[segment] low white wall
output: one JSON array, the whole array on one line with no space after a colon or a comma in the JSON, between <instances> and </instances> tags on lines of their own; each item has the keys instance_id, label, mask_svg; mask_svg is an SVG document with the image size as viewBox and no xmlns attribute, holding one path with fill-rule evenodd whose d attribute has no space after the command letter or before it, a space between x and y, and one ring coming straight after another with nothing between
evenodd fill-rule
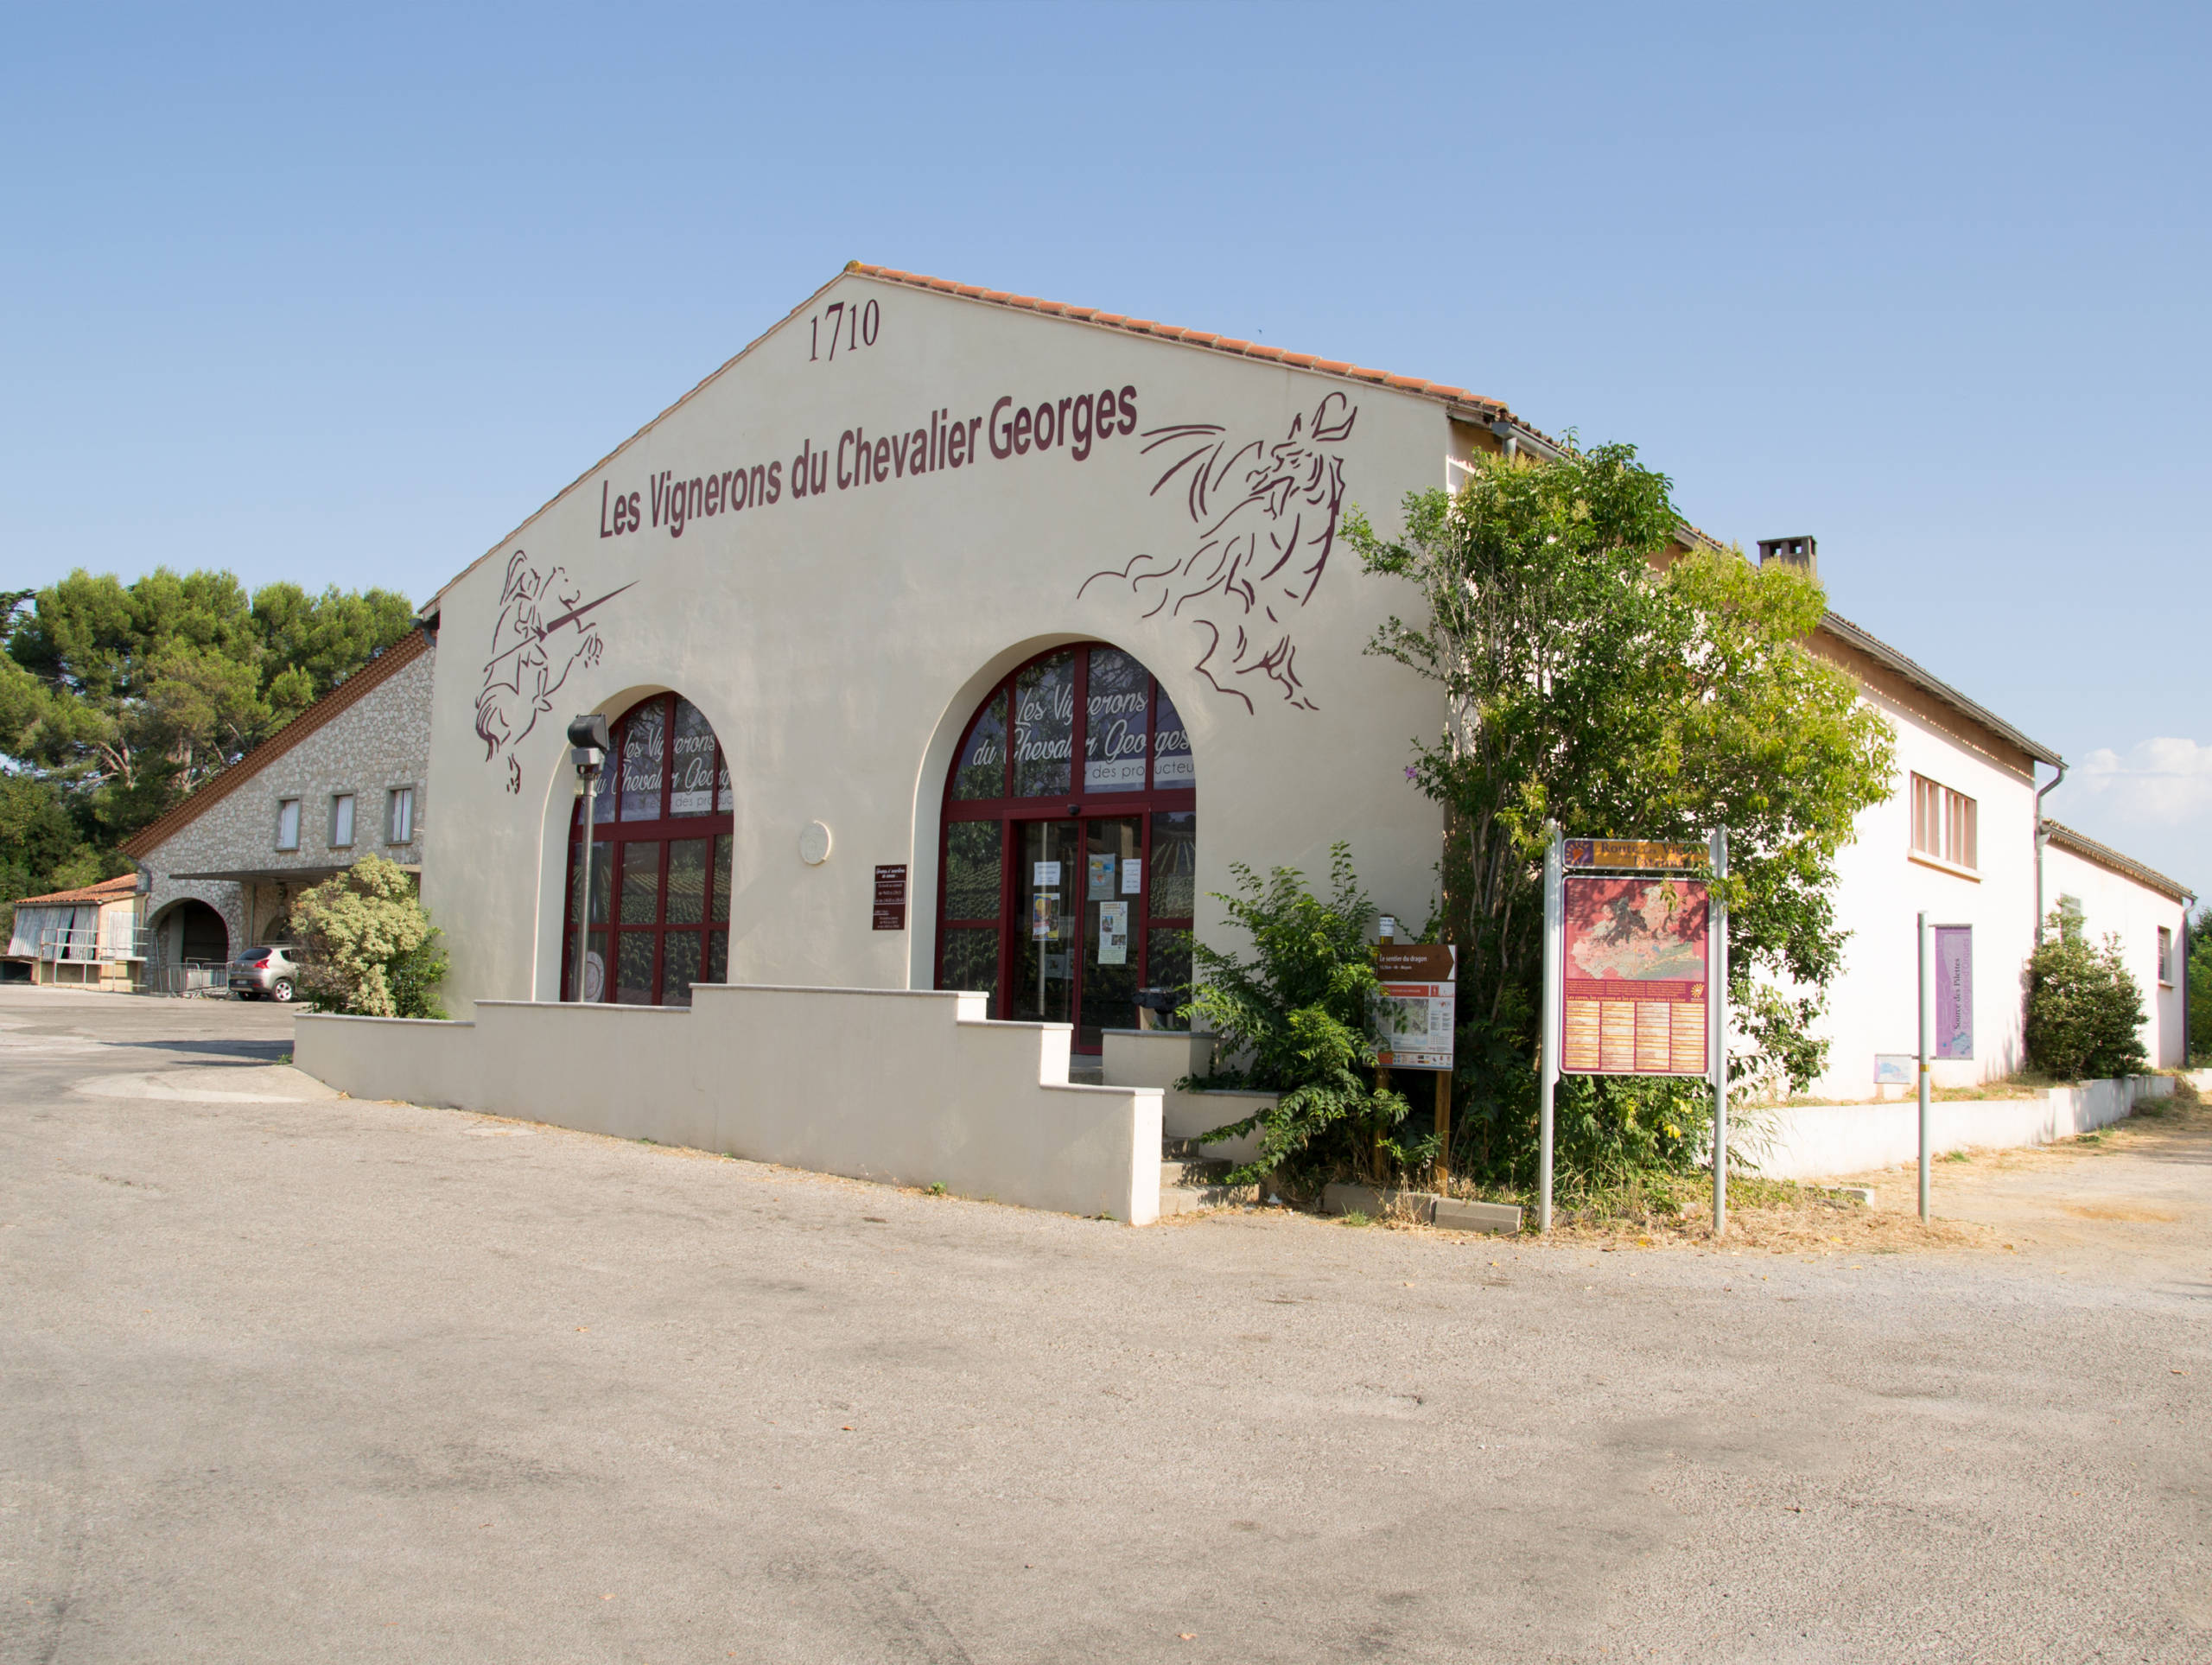
<instances>
[{"instance_id":1,"label":"low white wall","mask_svg":"<svg viewBox=\"0 0 2212 1665\"><path fill-rule=\"evenodd\" d=\"M938 1185L962 1195L1146 1224L1158 1217L1163 1095L1156 1089L1068 1084L1069 1026L986 1021L984 996L954 993L696 984L692 1009L479 1001L474 1022L438 1023L307 1014L297 1021L296 1067L353 1096L456 1107L902 1185Z\"/></svg>"},{"instance_id":2,"label":"low white wall","mask_svg":"<svg viewBox=\"0 0 2212 1665\"><path fill-rule=\"evenodd\" d=\"M1163 1093L1163 1133L1172 1139L1197 1139L1216 1128L1274 1108L1279 1094L1239 1090L1197 1092L1176 1089L1175 1083L1186 1077L1205 1074L1213 1068L1216 1038L1185 1031L1107 1030L1103 1035L1102 1076L1109 1085L1158 1087ZM1257 1132L1211 1143L1205 1147L1207 1155L1240 1164L1255 1159L1260 1153L1262 1139Z\"/></svg>"},{"instance_id":3,"label":"low white wall","mask_svg":"<svg viewBox=\"0 0 2212 1665\"><path fill-rule=\"evenodd\" d=\"M1736 1112L1748 1133L1744 1151L1764 1177L1797 1179L1848 1174L1917 1161L1917 1100L1878 1103L1797 1106ZM2019 1099L1938 1100L1930 1105L1930 1148L1936 1156L1955 1150L2035 1145L2085 1133L2123 1119L2142 1099L2171 1096L2174 1082L2168 1077L2133 1077L2050 1089L2037 1096Z\"/></svg>"}]
</instances>

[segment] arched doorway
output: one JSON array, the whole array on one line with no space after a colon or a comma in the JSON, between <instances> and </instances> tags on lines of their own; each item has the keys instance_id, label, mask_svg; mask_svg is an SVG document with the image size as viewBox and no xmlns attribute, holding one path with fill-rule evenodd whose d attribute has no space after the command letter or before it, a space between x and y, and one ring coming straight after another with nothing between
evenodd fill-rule
<instances>
[{"instance_id":1,"label":"arched doorway","mask_svg":"<svg viewBox=\"0 0 2212 1665\"><path fill-rule=\"evenodd\" d=\"M993 1017L1073 1023L1076 1051L1099 1052L1104 1029L1136 1027L1139 995L1179 994L1189 984L1195 895L1196 774L1189 739L1173 704L1151 673L1132 656L1104 644L1083 644L1045 652L1014 670L985 696L963 734L946 787L942 819L936 986L989 992Z\"/></svg>"},{"instance_id":2,"label":"arched doorway","mask_svg":"<svg viewBox=\"0 0 2212 1665\"><path fill-rule=\"evenodd\" d=\"M726 981L734 799L726 761L705 715L681 696L663 693L639 702L617 721L596 794L584 994L587 1000L636 1004L689 1005L693 982ZM582 799L571 810L562 975L563 999L573 999L582 832Z\"/></svg>"},{"instance_id":3,"label":"arched doorway","mask_svg":"<svg viewBox=\"0 0 2212 1665\"><path fill-rule=\"evenodd\" d=\"M187 898L165 909L154 930L164 963L173 966L200 964L222 965L228 962L230 947L228 925L220 912L202 899Z\"/></svg>"}]
</instances>

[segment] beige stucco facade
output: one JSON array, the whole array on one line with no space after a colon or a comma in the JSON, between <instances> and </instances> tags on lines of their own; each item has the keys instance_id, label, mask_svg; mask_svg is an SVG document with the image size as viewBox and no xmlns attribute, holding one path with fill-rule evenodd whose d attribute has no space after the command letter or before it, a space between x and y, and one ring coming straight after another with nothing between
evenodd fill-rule
<instances>
[{"instance_id":1,"label":"beige stucco facade","mask_svg":"<svg viewBox=\"0 0 2212 1665\"><path fill-rule=\"evenodd\" d=\"M557 997L566 840L574 786L563 729L576 712L621 713L645 692L673 688L705 711L723 743L735 788L730 981L922 988L933 982L939 815L947 770L964 723L995 677L1052 644L1096 639L1127 650L1154 671L1186 721L1197 759L1198 895L1229 889L1231 861L1325 872L1332 841L1345 839L1378 904L1419 920L1434 899L1440 817L1405 778L1405 740L1438 727L1433 689L1363 650L1379 623L1416 601L1404 584L1366 577L1334 531L1355 503L1388 530L1407 492L1445 485L1454 423L1434 398L855 276L841 278L543 509L442 592L431 773L441 810L424 843L425 896L452 944L448 1006L462 1015L476 1000ZM734 494L732 475L747 479L746 506L656 524L656 494L697 479ZM908 864L913 899L906 931L870 930L872 871ZM828 358L823 318L868 316L875 340ZM1007 429L1015 413L1050 404L1061 439L1046 449ZM829 860L802 861L801 836L817 822L831 831ZM1281 490L1240 499L1240 481L1254 467L1281 476ZM537 638L517 618L556 619L598 601L586 618ZM888 479L855 478L861 437ZM1094 407L1089 444L1073 443L1080 400ZM1116 431L1101 437L1094 410L1109 392ZM1198 931L1219 924L1203 900Z\"/></svg>"}]
</instances>

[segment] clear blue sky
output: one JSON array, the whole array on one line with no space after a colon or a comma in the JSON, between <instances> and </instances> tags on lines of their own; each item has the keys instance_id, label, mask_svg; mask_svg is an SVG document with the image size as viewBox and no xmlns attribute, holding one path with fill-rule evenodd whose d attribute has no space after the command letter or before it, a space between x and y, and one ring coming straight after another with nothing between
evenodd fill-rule
<instances>
[{"instance_id":1,"label":"clear blue sky","mask_svg":"<svg viewBox=\"0 0 2212 1665\"><path fill-rule=\"evenodd\" d=\"M77 565L134 575L159 563L429 594L569 479L854 257L1244 336L1473 387L1553 431L1637 443L1699 525L1728 539L1813 532L1834 605L2070 759L2055 812L2212 894L2212 701L2207 701L2208 99L2212 11L2179 7L1798 8L915 5L890 8L19 8L11 13L0 185L0 586L41 582Z\"/></svg>"}]
</instances>

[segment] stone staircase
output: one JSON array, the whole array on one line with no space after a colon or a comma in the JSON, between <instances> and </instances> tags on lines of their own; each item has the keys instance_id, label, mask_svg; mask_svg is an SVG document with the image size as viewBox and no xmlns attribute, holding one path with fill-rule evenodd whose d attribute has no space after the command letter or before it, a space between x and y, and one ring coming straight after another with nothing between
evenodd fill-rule
<instances>
[{"instance_id":1,"label":"stone staircase","mask_svg":"<svg viewBox=\"0 0 2212 1665\"><path fill-rule=\"evenodd\" d=\"M1160 1212L1161 1217L1217 1207L1254 1204L1261 1200L1258 1185L1231 1185L1224 1182L1232 1166L1229 1161L1205 1157L1195 1140L1169 1136L1164 1138L1160 1173Z\"/></svg>"}]
</instances>

